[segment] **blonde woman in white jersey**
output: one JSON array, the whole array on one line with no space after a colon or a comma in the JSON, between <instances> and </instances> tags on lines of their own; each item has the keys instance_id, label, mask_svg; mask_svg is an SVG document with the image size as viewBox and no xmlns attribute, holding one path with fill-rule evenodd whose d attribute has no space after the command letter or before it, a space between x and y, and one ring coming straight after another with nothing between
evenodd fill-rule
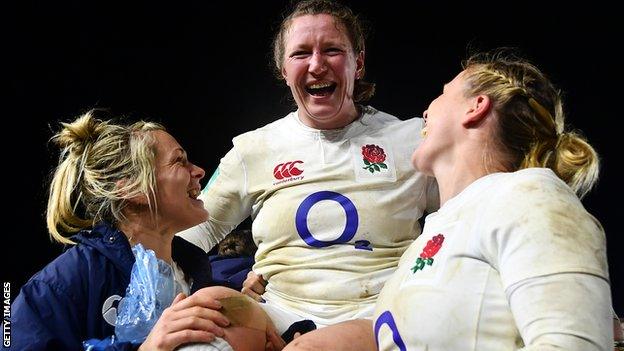
<instances>
[{"instance_id":1,"label":"blonde woman in white jersey","mask_svg":"<svg viewBox=\"0 0 624 351\"><path fill-rule=\"evenodd\" d=\"M482 351L527 350L613 350L611 298L606 255L605 235L599 222L585 210L579 199L591 189L598 176L598 155L579 134L566 130L560 94L546 77L532 64L499 50L491 54L475 55L465 63L464 70L444 86L443 93L430 104L425 114L425 139L412 155L412 163L421 172L435 176L439 185L441 208L427 216L423 232L402 256L397 270L385 285L378 299L372 324L363 321L344 323L307 334L295 340L284 350L330 349L335 350L477 350Z\"/></svg>"},{"instance_id":2,"label":"blonde woman in white jersey","mask_svg":"<svg viewBox=\"0 0 624 351\"><path fill-rule=\"evenodd\" d=\"M423 120L419 118L405 121L360 104L374 94L374 85L364 82L364 35L356 16L346 7L333 1L313 0L299 3L284 20L274 42L274 55L277 72L290 88L298 109L278 120L261 128L234 138L232 150L222 159L217 172L201 196L210 214L210 220L180 235L208 251L248 216L253 218L252 232L258 248L253 269L256 274L246 281L243 291L260 300L260 293L265 301L263 305L281 332L298 319L312 319L319 327L355 318L371 318L375 302L383 284L396 268L399 258L421 231L418 220L426 210L437 208L437 191L432 179L414 171L409 156L418 143Z\"/></svg>"}]
</instances>

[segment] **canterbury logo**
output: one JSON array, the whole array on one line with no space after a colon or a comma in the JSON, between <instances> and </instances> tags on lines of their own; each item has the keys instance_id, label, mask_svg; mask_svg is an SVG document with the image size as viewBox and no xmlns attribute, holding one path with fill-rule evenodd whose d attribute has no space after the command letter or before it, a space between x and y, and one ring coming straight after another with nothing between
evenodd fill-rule
<instances>
[{"instance_id":1,"label":"canterbury logo","mask_svg":"<svg viewBox=\"0 0 624 351\"><path fill-rule=\"evenodd\" d=\"M123 298L118 295L113 295L108 297L103 304L102 309L102 314L105 321L112 326L116 325L117 314L117 310L119 303Z\"/></svg>"},{"instance_id":2,"label":"canterbury logo","mask_svg":"<svg viewBox=\"0 0 624 351\"><path fill-rule=\"evenodd\" d=\"M304 162L300 160L289 162L277 164L273 171L274 177L279 180L301 175L304 171L296 167L299 164L303 164Z\"/></svg>"}]
</instances>

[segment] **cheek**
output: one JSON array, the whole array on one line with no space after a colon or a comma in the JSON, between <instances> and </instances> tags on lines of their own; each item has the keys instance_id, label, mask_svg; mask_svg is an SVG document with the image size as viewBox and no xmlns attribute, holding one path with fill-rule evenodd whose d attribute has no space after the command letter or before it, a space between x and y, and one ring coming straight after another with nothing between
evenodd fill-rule
<instances>
[{"instance_id":1,"label":"cheek","mask_svg":"<svg viewBox=\"0 0 624 351\"><path fill-rule=\"evenodd\" d=\"M288 85L290 85L298 80L305 71L303 63L299 62L286 62L284 65L285 79Z\"/></svg>"},{"instance_id":2,"label":"cheek","mask_svg":"<svg viewBox=\"0 0 624 351\"><path fill-rule=\"evenodd\" d=\"M354 59L347 59L338 57L333 61L332 60L331 65L334 71L341 75L345 75L344 76L348 81L355 80L356 72L356 65Z\"/></svg>"}]
</instances>

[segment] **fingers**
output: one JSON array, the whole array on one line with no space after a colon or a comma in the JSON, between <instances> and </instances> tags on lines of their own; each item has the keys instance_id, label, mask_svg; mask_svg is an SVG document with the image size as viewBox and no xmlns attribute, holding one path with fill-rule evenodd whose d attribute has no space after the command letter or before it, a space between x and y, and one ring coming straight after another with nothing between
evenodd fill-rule
<instances>
[{"instance_id":1,"label":"fingers","mask_svg":"<svg viewBox=\"0 0 624 351\"><path fill-rule=\"evenodd\" d=\"M186 296L184 293L179 293L174 299L171 305L173 305L177 303L187 297Z\"/></svg>"},{"instance_id":2,"label":"fingers","mask_svg":"<svg viewBox=\"0 0 624 351\"><path fill-rule=\"evenodd\" d=\"M218 301L208 296L197 296L193 295L187 298L184 294L178 294L173 301L171 306L164 310L154 327L141 347L141 350L160 351L170 351L182 344L192 342L212 342L217 335L221 337L225 335L223 328L229 325L229 321L222 313L216 310L222 307Z\"/></svg>"},{"instance_id":3,"label":"fingers","mask_svg":"<svg viewBox=\"0 0 624 351\"><path fill-rule=\"evenodd\" d=\"M255 274L253 271L250 271L247 276L247 277L243 283L243 287L241 291L242 293L247 295L251 297L257 301L264 301L261 296L265 291L265 287L267 284L266 280L260 275Z\"/></svg>"},{"instance_id":4,"label":"fingers","mask_svg":"<svg viewBox=\"0 0 624 351\"><path fill-rule=\"evenodd\" d=\"M230 322L221 312L212 309L199 306L189 307L189 308L177 311L169 311L166 317L168 321L174 321L190 317L194 317L212 321L217 325L223 327L229 326Z\"/></svg>"},{"instance_id":5,"label":"fingers","mask_svg":"<svg viewBox=\"0 0 624 351\"><path fill-rule=\"evenodd\" d=\"M222 305L218 300L206 295L196 294L191 295L191 296L184 298L177 302L175 299L171 306L171 308L178 311L181 310L196 306L199 306L212 309L217 310L221 309ZM176 295L176 300L178 297Z\"/></svg>"},{"instance_id":6,"label":"fingers","mask_svg":"<svg viewBox=\"0 0 624 351\"><path fill-rule=\"evenodd\" d=\"M244 287L240 292L250 297L258 302L265 302L261 295L248 288Z\"/></svg>"},{"instance_id":7,"label":"fingers","mask_svg":"<svg viewBox=\"0 0 624 351\"><path fill-rule=\"evenodd\" d=\"M194 316L189 316L175 320L170 321L166 327L168 331L168 334L176 333L180 331L188 330L203 331L213 334L222 338L225 334L223 328L216 324L212 319L199 317L200 316L192 315Z\"/></svg>"}]
</instances>

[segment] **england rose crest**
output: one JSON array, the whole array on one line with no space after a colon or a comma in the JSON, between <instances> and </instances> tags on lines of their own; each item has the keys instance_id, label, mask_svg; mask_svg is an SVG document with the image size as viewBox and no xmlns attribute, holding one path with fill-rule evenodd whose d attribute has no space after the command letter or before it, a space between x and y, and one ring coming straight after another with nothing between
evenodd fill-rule
<instances>
[{"instance_id":1,"label":"england rose crest","mask_svg":"<svg viewBox=\"0 0 624 351\"><path fill-rule=\"evenodd\" d=\"M428 241L425 247L422 251L419 256L421 256L416 260L414 268L412 266L412 272L415 273L419 270L424 269L425 265L432 265L434 261L433 256L435 256L440 249L444 241L444 237L442 234L438 234Z\"/></svg>"},{"instance_id":2,"label":"england rose crest","mask_svg":"<svg viewBox=\"0 0 624 351\"><path fill-rule=\"evenodd\" d=\"M387 166L384 162L386 159L386 155L383 148L373 144L369 144L362 147L363 161L365 165L362 169L366 169L372 173L376 172L380 172L382 169L387 170Z\"/></svg>"}]
</instances>

